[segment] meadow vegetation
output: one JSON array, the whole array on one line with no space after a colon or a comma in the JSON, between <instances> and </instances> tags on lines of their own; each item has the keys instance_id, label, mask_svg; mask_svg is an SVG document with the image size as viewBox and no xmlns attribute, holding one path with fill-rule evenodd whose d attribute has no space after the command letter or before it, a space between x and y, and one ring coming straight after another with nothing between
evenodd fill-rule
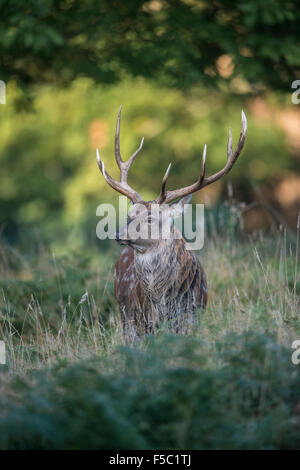
<instances>
[{"instance_id":1,"label":"meadow vegetation","mask_svg":"<svg viewBox=\"0 0 300 470\"><path fill-rule=\"evenodd\" d=\"M0 2L0 85L6 93L0 104L0 340L6 344L7 363L0 366L0 449L295 449L300 447L300 368L291 362L293 340L300 339L299 306L299 206L299 95L298 82L300 77L299 30L300 9L296 0L241 1L149 0L120 1L75 0ZM98 172L95 155L98 147L109 174L117 176L113 145L117 112L123 103L120 143L122 156L126 161L145 136L144 148L131 170L129 184L149 201L158 195L161 179L171 161L168 190L192 184L200 171L203 146L207 144L207 176L224 168L229 126L236 144L240 132L242 108L248 119L248 136L241 156L228 176L194 194L193 203L206 203L205 247L198 253L208 278L209 298L205 315L198 312L187 336L174 336L164 324L154 336L146 336L132 344L125 344L113 289L113 268L120 250L114 242L96 240L96 207L101 203L116 203L118 198ZM229 201L224 204L227 184Z\"/></svg>"},{"instance_id":2,"label":"meadow vegetation","mask_svg":"<svg viewBox=\"0 0 300 470\"><path fill-rule=\"evenodd\" d=\"M103 250L99 243L89 247L66 250L64 255L57 255L42 243L23 253L1 242L1 336L6 340L8 364L1 367L0 448L72 448L119 448L204 449L217 448L298 448L300 418L299 367L291 363L292 341L300 338L299 309L299 243L288 238L284 229L265 235L260 233L250 237L239 228L235 211L223 210L226 216L216 222L212 212L207 211L206 242L199 255L207 273L209 288L208 308L204 315L199 312L188 336L174 336L164 327L154 336L148 336L131 345L125 345L118 313L113 295L113 265L119 249L111 244Z\"/></svg>"}]
</instances>

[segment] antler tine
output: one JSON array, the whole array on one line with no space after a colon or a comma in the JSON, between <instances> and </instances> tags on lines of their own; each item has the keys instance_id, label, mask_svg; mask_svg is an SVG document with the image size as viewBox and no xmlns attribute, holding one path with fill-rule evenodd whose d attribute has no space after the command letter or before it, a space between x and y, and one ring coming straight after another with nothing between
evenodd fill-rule
<instances>
[{"instance_id":1,"label":"antler tine","mask_svg":"<svg viewBox=\"0 0 300 470\"><path fill-rule=\"evenodd\" d=\"M141 141L140 145L136 151L131 155L127 161L122 161L120 165L119 166L120 168L121 182L127 182L127 178L129 170L132 164L136 157L139 153L143 146L144 140L144 136Z\"/></svg>"},{"instance_id":2,"label":"antler tine","mask_svg":"<svg viewBox=\"0 0 300 470\"><path fill-rule=\"evenodd\" d=\"M205 176L206 162L207 144L205 144L204 147L202 156L202 160L201 171L199 179L199 184L202 184L202 180L203 181Z\"/></svg>"},{"instance_id":3,"label":"antler tine","mask_svg":"<svg viewBox=\"0 0 300 470\"><path fill-rule=\"evenodd\" d=\"M142 197L128 185L120 182L114 179L106 172L104 163L101 159L100 156L99 151L100 150L96 149L97 160L98 166L106 181L111 187L120 193L124 195L134 202L138 202L142 201Z\"/></svg>"},{"instance_id":4,"label":"antler tine","mask_svg":"<svg viewBox=\"0 0 300 470\"><path fill-rule=\"evenodd\" d=\"M232 156L232 132L230 127L229 130L229 134L227 146L227 162Z\"/></svg>"},{"instance_id":5,"label":"antler tine","mask_svg":"<svg viewBox=\"0 0 300 470\"><path fill-rule=\"evenodd\" d=\"M170 162L166 171L162 181L161 190L159 195L157 199L156 200L157 203L160 204L164 202L166 196L166 192L165 191L167 179L171 168L171 164Z\"/></svg>"},{"instance_id":6,"label":"antler tine","mask_svg":"<svg viewBox=\"0 0 300 470\"><path fill-rule=\"evenodd\" d=\"M120 152L120 123L122 107L122 103L119 109L117 121L116 125L115 138L115 157L118 165L121 169L121 166L123 162Z\"/></svg>"},{"instance_id":7,"label":"antler tine","mask_svg":"<svg viewBox=\"0 0 300 470\"><path fill-rule=\"evenodd\" d=\"M134 160L141 150L143 146L144 141L144 137L142 137L141 142L138 148L129 158L126 162L123 162L128 166L128 170L130 168Z\"/></svg>"},{"instance_id":8,"label":"antler tine","mask_svg":"<svg viewBox=\"0 0 300 470\"><path fill-rule=\"evenodd\" d=\"M113 184L114 184L114 180L108 175L105 169L105 165L103 161L101 160L100 155L98 148L97 147L96 152L98 166L105 179L109 185L114 187ZM116 180L115 183L118 183Z\"/></svg>"},{"instance_id":9,"label":"antler tine","mask_svg":"<svg viewBox=\"0 0 300 470\"><path fill-rule=\"evenodd\" d=\"M195 185L199 186L201 185L205 175L206 158L207 146L205 143L202 156L201 172L197 182L189 187L173 191L165 191L167 179L171 168L171 162L169 165L162 181L161 191L159 195L155 201L159 204L171 202L171 201L187 194L191 191L186 192L182 192ZM196 191L195 188L192 192Z\"/></svg>"},{"instance_id":10,"label":"antler tine","mask_svg":"<svg viewBox=\"0 0 300 470\"><path fill-rule=\"evenodd\" d=\"M239 155L243 147L246 136L247 128L247 120L244 112L242 109L241 113L242 119L242 127L239 139L236 150L235 151L233 155L232 150L232 135L231 128L229 128L229 135L227 149L228 161L235 161Z\"/></svg>"},{"instance_id":11,"label":"antler tine","mask_svg":"<svg viewBox=\"0 0 300 470\"><path fill-rule=\"evenodd\" d=\"M242 126L239 141L236 150L235 149L234 159L237 159L242 149L246 138L247 130L247 119L245 114L243 110L241 111L242 121Z\"/></svg>"},{"instance_id":12,"label":"antler tine","mask_svg":"<svg viewBox=\"0 0 300 470\"><path fill-rule=\"evenodd\" d=\"M204 179L202 187L206 186L206 185L210 184L219 179L230 171L238 157L243 147L246 138L247 128L247 120L244 111L241 111L242 123L241 132L237 146L233 154L232 149L232 133L230 128L229 130L229 134L227 148L227 162L224 168L210 177Z\"/></svg>"},{"instance_id":13,"label":"antler tine","mask_svg":"<svg viewBox=\"0 0 300 470\"><path fill-rule=\"evenodd\" d=\"M202 158L201 172L197 182L189 186L177 190L171 191L165 191L165 186L166 180L164 183L164 190L157 199L158 203L161 199L161 195L163 195L163 202L168 203L178 198L191 194L212 183L219 179L230 171L235 162L240 154L244 144L246 138L247 128L247 120L243 110L242 110L241 114L242 118L242 124L241 131L238 143L236 148L233 154L232 149L232 136L231 129L229 129L229 135L227 147L227 162L224 168L218 172L206 178L205 177L206 155L206 144L204 147Z\"/></svg>"},{"instance_id":14,"label":"antler tine","mask_svg":"<svg viewBox=\"0 0 300 470\"><path fill-rule=\"evenodd\" d=\"M121 104L118 114L115 137L115 155L116 161L120 170L120 182L114 179L107 173L105 169L104 162L100 160L100 155L98 149L96 150L97 158L98 165L100 170L108 184L114 189L129 198L134 203L143 201L141 195L130 187L127 182L128 172L134 160L140 151L143 145L144 139L143 137L139 147L131 156L125 163L120 154L120 143L119 139L120 133L120 123L122 106Z\"/></svg>"},{"instance_id":15,"label":"antler tine","mask_svg":"<svg viewBox=\"0 0 300 470\"><path fill-rule=\"evenodd\" d=\"M127 161L124 161L121 156L120 151L120 123L121 117L122 105L121 105L118 112L118 116L116 125L115 142L115 157L120 170L120 179L122 183L126 183L127 181L128 172L134 160L142 148L144 141L144 136L142 139L140 145L137 150L133 153Z\"/></svg>"}]
</instances>

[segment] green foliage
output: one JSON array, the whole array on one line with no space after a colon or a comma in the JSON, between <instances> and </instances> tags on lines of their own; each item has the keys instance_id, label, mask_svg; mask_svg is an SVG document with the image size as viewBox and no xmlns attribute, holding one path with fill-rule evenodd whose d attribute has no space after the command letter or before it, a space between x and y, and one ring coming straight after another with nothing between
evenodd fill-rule
<instances>
[{"instance_id":1,"label":"green foliage","mask_svg":"<svg viewBox=\"0 0 300 470\"><path fill-rule=\"evenodd\" d=\"M17 376L9 381L9 395L1 394L0 449L219 449L299 449L299 396L300 378L290 360L290 352L265 336L249 332L242 335L232 335L217 344L215 352L199 339L174 337L148 338L146 349L123 348L115 353L114 361L95 359L68 366L61 364L49 371L37 371L25 377ZM216 368L208 367L213 355L215 360L221 359L222 365Z\"/></svg>"},{"instance_id":2,"label":"green foliage","mask_svg":"<svg viewBox=\"0 0 300 470\"><path fill-rule=\"evenodd\" d=\"M57 258L53 253L51 257L43 251L22 259L22 265L15 263L21 259L15 252L10 252L9 248L3 244L0 251L0 259L4 265L0 283L2 294L0 302L0 321L13 325L13 329L18 336L23 335L28 336L36 330L37 318L40 318L40 328L48 327L57 333L65 321L73 327L78 323L79 315L85 325L97 318L103 326L107 326L108 318L114 304L113 300L112 261L110 257L100 253L96 248L85 255L73 250ZM30 269L28 265L28 259L37 263L35 269ZM93 293L91 299L87 296L89 292Z\"/></svg>"},{"instance_id":3,"label":"green foliage","mask_svg":"<svg viewBox=\"0 0 300 470\"><path fill-rule=\"evenodd\" d=\"M297 147L290 148L275 116L287 97L266 90L290 90L291 81L300 77L299 26L300 12L296 0L210 1L178 0L136 1L56 0L0 1L0 79L7 81L7 104L0 109L1 142L0 227L13 245L0 242L0 338L6 341L8 364L0 369L0 449L252 449L299 449L299 375L291 360L291 341L299 336L299 247L280 233L248 243L241 227L240 207L217 205L207 213L206 240L200 257L208 277L209 301L206 314L197 317L190 337L170 336L163 329L154 337L147 337L129 347L122 346L123 337L112 290L112 269L118 251L108 243L95 243L96 207L99 202L116 202L118 196L106 185L96 166L95 149L98 145L109 173L117 177L113 153L115 118L121 102L124 106L121 129L121 152L126 160L145 135L144 149L130 175L130 182L147 200L158 194L161 177L171 160L173 164L168 184L172 189L193 182L200 169L200 157L204 143L208 144L207 173L215 172L225 165L228 126L232 126L234 142L239 137L241 108L245 109L249 125L247 142L242 155L230 176L243 198L249 194L249 182L270 183L297 169ZM269 112L260 114L248 98L262 91ZM228 71L220 69L220 59L231 60ZM203 202L199 193L193 201Z\"/></svg>"},{"instance_id":4,"label":"green foliage","mask_svg":"<svg viewBox=\"0 0 300 470\"><path fill-rule=\"evenodd\" d=\"M299 72L300 63L298 27L300 16L297 0L270 0L262 2L258 0L236 2L229 0L220 2L188 0L125 1L71 0L8 1L2 0L0 4L0 49L2 80L14 77L24 83L58 81L66 83L78 76L87 76L104 83L113 83L128 74L158 79L170 85L189 87L198 81L213 86L230 81L219 75L216 65L217 59L224 54L231 55L235 67L234 76L241 75L254 87L263 84L275 89L290 88L290 82Z\"/></svg>"},{"instance_id":5,"label":"green foliage","mask_svg":"<svg viewBox=\"0 0 300 470\"><path fill-rule=\"evenodd\" d=\"M0 338L6 341L8 364L0 370L0 449L9 449L294 449L299 448L299 374L296 366L291 363L291 342L299 337L299 250L279 232L272 239L244 240L242 232L236 237L238 212L227 206L224 213L219 209L220 221L214 210L209 217L211 231L199 256L208 277L209 301L205 315L199 312L189 336L171 336L162 328L158 333L125 347L118 313L112 294L112 273L110 269L116 257L112 251L102 252L92 245L84 252L64 249L64 255L50 256L45 248L36 251L27 248L22 256L16 249L6 245L1 245L0 282Z\"/></svg>"},{"instance_id":6,"label":"green foliage","mask_svg":"<svg viewBox=\"0 0 300 470\"><path fill-rule=\"evenodd\" d=\"M58 334L63 325L71 336L73 328L77 328L81 321L84 325L83 332L90 334L90 326L99 321L100 328L110 329L112 317L116 308L113 293L113 275L114 265L121 248L114 242L103 248L102 242L86 244L82 243L70 233L62 239L56 238L50 244L25 237L20 243L18 249L4 242L0 242L0 319L6 326L7 331L12 330L17 334L17 343L25 334L26 342L37 330L42 331L49 327L53 334ZM299 331L296 312L299 287L297 260L298 254L293 241L284 239L284 234L277 233L276 239L262 237L261 239L247 243L248 239L242 228L240 207L232 202L206 210L205 244L200 253L200 259L208 275L210 295L209 313L203 320L202 328L207 328L207 334L211 337L223 335L224 326L231 327L234 322L248 325L250 317L252 327L274 334L279 327L279 335L283 335L286 341ZM215 318L215 312L219 312L220 318Z\"/></svg>"},{"instance_id":7,"label":"green foliage","mask_svg":"<svg viewBox=\"0 0 300 470\"><path fill-rule=\"evenodd\" d=\"M225 165L228 129L231 125L235 143L240 133L240 114L243 107L249 119L249 129L247 141L241 157L230 174L230 179L246 193L249 185L249 177L260 183L282 175L282 171L293 171L297 160L290 154L282 132L272 123L260 121L253 117L244 99L231 97L197 88L185 93L160 87L143 80L124 81L116 87L95 86L91 80L79 79L66 90L50 87L39 87L36 91L32 112L16 110L15 105L21 94L12 84L8 87L9 103L1 108L0 124L1 128L0 153L1 168L0 205L0 221L11 240L16 236L16 227L31 234L37 223L50 239L53 233L64 236L66 224L68 232L80 220L85 225L88 238L95 238L96 217L95 212L98 203L116 201L118 196L105 182L97 168L94 148L98 145L107 169L113 176L118 177L113 151L115 122L120 103L124 105L121 128L121 153L126 159L136 149L143 134L145 138L144 147L130 172L130 183L149 200L158 194L162 176L170 161L172 165L168 186L172 188L192 183L200 170L201 156L204 144L208 144L207 174L217 171ZM100 129L100 137L93 138L93 124ZM229 180L224 177L223 186Z\"/></svg>"}]
</instances>

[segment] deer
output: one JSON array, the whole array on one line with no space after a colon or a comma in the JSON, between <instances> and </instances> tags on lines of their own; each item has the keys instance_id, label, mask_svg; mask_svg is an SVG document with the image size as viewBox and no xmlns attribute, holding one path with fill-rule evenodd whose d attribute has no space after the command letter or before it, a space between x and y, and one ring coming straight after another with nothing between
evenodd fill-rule
<instances>
[{"instance_id":1,"label":"deer","mask_svg":"<svg viewBox=\"0 0 300 470\"><path fill-rule=\"evenodd\" d=\"M109 186L129 199L130 205L126 224L115 233L115 240L124 247L116 263L114 275L114 292L120 313L125 341L133 341L145 334L154 333L162 322L166 322L174 333L186 333L188 325L192 324L197 310L205 312L208 294L206 275L197 255L188 248L188 243L174 226L174 219L182 215L192 198L192 194L220 179L230 171L237 160L243 148L247 130L247 119L242 109L241 116L242 123L239 140L234 152L232 146L232 134L230 128L227 147L227 161L223 169L210 176L205 176L207 145L204 146L200 173L196 182L188 186L173 190L167 190L166 186L171 166L169 165L162 180L160 193L156 199L147 201L127 183L129 169L143 147L144 137L137 149L126 162L122 159L120 151L120 125L122 104L118 113L115 135L115 159L120 171L120 181L111 177L106 170L97 148L96 152L99 169ZM161 229L157 237L151 237L153 223L160 228L163 222L171 225L170 236L164 237ZM139 225L142 236L138 236L130 228Z\"/></svg>"}]
</instances>

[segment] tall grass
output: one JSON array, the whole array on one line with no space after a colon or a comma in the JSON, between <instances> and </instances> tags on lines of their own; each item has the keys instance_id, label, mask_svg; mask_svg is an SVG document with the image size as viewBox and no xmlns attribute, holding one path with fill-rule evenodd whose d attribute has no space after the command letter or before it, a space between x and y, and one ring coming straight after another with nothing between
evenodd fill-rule
<instances>
[{"instance_id":1,"label":"tall grass","mask_svg":"<svg viewBox=\"0 0 300 470\"><path fill-rule=\"evenodd\" d=\"M2 243L1 248L0 338L6 342L8 365L3 367L0 376L2 392L2 410L0 420L0 447L5 448L286 448L299 448L300 402L299 371L291 362L291 341L300 338L299 305L299 232L296 243L288 239L284 230L265 236L248 237L229 223L230 219L220 228L212 224L207 233L205 245L199 256L207 275L209 287L209 299L206 314L198 313L190 335L185 337L173 336L163 329L154 337L146 337L129 347L125 346L112 288L113 268L117 253L113 246L104 253L92 246L84 252L70 252L60 257L41 246L28 257Z\"/></svg>"}]
</instances>

